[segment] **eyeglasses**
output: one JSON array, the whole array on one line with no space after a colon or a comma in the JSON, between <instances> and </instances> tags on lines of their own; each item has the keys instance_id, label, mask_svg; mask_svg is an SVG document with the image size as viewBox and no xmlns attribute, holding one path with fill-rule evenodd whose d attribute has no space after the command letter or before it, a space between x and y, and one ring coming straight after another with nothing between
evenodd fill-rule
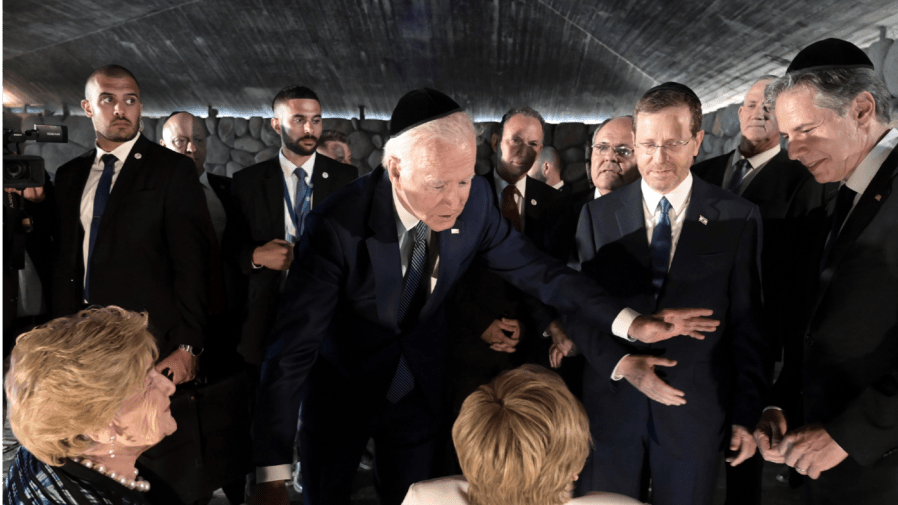
<instances>
[{"instance_id":1,"label":"eyeglasses","mask_svg":"<svg viewBox=\"0 0 898 505\"><path fill-rule=\"evenodd\" d=\"M684 147L692 141L695 137L694 136L686 140L672 142L660 146L658 145L647 143L643 143L637 144L637 147L642 149L643 152L650 155L654 154L659 148L665 149L672 153L678 153L682 151Z\"/></svg>"},{"instance_id":2,"label":"eyeglasses","mask_svg":"<svg viewBox=\"0 0 898 505\"><path fill-rule=\"evenodd\" d=\"M172 139L172 143L175 147L179 148L186 147L189 142L193 142L196 146L197 145L204 143L205 139L197 138L192 139L187 137L177 137Z\"/></svg>"},{"instance_id":3,"label":"eyeglasses","mask_svg":"<svg viewBox=\"0 0 898 505\"><path fill-rule=\"evenodd\" d=\"M609 150L611 150L618 155L624 158L628 158L633 155L634 151L622 145L614 147L607 144L594 144L591 148L598 150L599 153L603 155L607 154Z\"/></svg>"}]
</instances>

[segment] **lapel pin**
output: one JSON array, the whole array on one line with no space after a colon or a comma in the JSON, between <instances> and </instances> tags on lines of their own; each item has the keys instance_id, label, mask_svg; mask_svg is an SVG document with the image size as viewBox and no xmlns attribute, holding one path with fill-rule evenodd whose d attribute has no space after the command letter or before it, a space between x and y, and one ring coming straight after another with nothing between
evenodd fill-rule
<instances>
[{"instance_id":1,"label":"lapel pin","mask_svg":"<svg viewBox=\"0 0 898 505\"><path fill-rule=\"evenodd\" d=\"M451 234L455 235L460 233L460 230L457 228L452 228L451 230Z\"/></svg>"},{"instance_id":2,"label":"lapel pin","mask_svg":"<svg viewBox=\"0 0 898 505\"><path fill-rule=\"evenodd\" d=\"M875 195L874 199L877 201L881 201L882 196L880 195L882 194L879 194Z\"/></svg>"},{"instance_id":3,"label":"lapel pin","mask_svg":"<svg viewBox=\"0 0 898 505\"><path fill-rule=\"evenodd\" d=\"M136 153L134 156L134 158L139 160L140 159L142 158L142 154L140 153Z\"/></svg>"},{"instance_id":4,"label":"lapel pin","mask_svg":"<svg viewBox=\"0 0 898 505\"><path fill-rule=\"evenodd\" d=\"M708 221L705 217L700 215L699 218L699 223L700 221L703 225L707 225Z\"/></svg>"},{"instance_id":5,"label":"lapel pin","mask_svg":"<svg viewBox=\"0 0 898 505\"><path fill-rule=\"evenodd\" d=\"M326 179L330 176L329 175L327 172L323 172L322 175L323 178Z\"/></svg>"},{"instance_id":6,"label":"lapel pin","mask_svg":"<svg viewBox=\"0 0 898 505\"><path fill-rule=\"evenodd\" d=\"M531 199L531 205L535 206L537 205L537 201L535 199Z\"/></svg>"}]
</instances>

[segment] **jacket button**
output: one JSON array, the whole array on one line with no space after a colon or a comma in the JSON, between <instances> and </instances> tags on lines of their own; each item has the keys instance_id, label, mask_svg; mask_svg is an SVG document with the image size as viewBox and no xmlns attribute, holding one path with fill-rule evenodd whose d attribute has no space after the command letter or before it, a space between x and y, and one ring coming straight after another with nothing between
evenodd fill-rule
<instances>
[{"instance_id":1,"label":"jacket button","mask_svg":"<svg viewBox=\"0 0 898 505\"><path fill-rule=\"evenodd\" d=\"M805 337L805 341L806 345L811 346L814 344L814 340L810 335L806 335Z\"/></svg>"}]
</instances>

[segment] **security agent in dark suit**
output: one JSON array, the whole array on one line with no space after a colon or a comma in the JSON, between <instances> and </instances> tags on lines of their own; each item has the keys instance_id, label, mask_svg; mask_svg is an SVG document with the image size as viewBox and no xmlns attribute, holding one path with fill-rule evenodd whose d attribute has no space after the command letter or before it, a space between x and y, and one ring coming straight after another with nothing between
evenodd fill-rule
<instances>
[{"instance_id":1,"label":"security agent in dark suit","mask_svg":"<svg viewBox=\"0 0 898 505\"><path fill-rule=\"evenodd\" d=\"M502 217L486 181L473 177L476 154L474 125L455 102L440 92L423 88L404 95L391 116L391 138L385 147L384 166L357 180L310 213L300 253L289 276L265 362L254 426L255 461L259 477L252 503L287 503L284 481L290 474L291 444L297 423L297 411L302 400L300 436L304 497L309 503L349 503L352 479L368 439L374 437L376 445L375 473L377 490L384 503L400 503L410 484L431 477L444 396L444 303L447 293L477 257L518 287L566 313L583 317L609 332L623 307L586 279L537 250ZM710 311L692 309L662 313L673 325L645 316L618 321L617 333L651 341L713 329L717 323L697 316Z\"/></svg>"},{"instance_id":2,"label":"security agent in dark suit","mask_svg":"<svg viewBox=\"0 0 898 505\"><path fill-rule=\"evenodd\" d=\"M732 464L738 464L755 452L755 443L746 427L755 425L769 385L768 372L772 361L767 340L761 329L761 290L759 261L761 221L757 206L693 177L689 169L703 139L700 101L689 88L677 83L666 83L649 90L637 104L634 115L637 164L643 181L620 188L584 206L577 235L581 271L640 312L693 304L712 308L723 324L703 340L677 339L648 345L614 337L583 324L564 324L589 363L584 383L584 401L596 447L578 481L579 492L608 491L639 497L643 465L649 461L654 504L710 504L715 486L718 462L728 426L734 427L729 447L739 451Z\"/></svg>"},{"instance_id":3,"label":"security agent in dark suit","mask_svg":"<svg viewBox=\"0 0 898 505\"><path fill-rule=\"evenodd\" d=\"M771 404L788 410L767 409L755 433L765 460L787 464L806 476L809 504L889 504L898 502L898 286L898 140L898 132L889 126L889 95L865 53L849 42L828 38L806 47L794 58L785 76L771 83L766 96L774 105L781 134L789 138L789 157L803 163L818 183L840 183L839 195L828 208L829 216L822 226L816 254L805 266L815 281L804 300L796 300L796 315L806 323L803 333L803 358L787 361L775 386L776 400Z\"/></svg>"},{"instance_id":4,"label":"security agent in dark suit","mask_svg":"<svg viewBox=\"0 0 898 505\"><path fill-rule=\"evenodd\" d=\"M763 224L762 271L764 275L763 291L766 328L772 335L778 347L788 345L787 353L791 354L791 342L784 342L784 336L794 324L792 301L802 280L795 276L798 264L803 263L811 252L807 249L811 241L799 240L811 217L825 204L824 186L814 181L809 172L797 161L789 160L786 152L780 149L778 125L772 111L765 104L764 89L776 76L762 76L750 87L738 112L742 138L737 150L695 164L692 168L693 175L740 196L759 206ZM761 454L755 454L750 460L736 467L727 466L727 504L761 504L762 459Z\"/></svg>"},{"instance_id":5,"label":"security agent in dark suit","mask_svg":"<svg viewBox=\"0 0 898 505\"><path fill-rule=\"evenodd\" d=\"M464 399L478 387L492 380L503 371L519 366L525 362L547 364L550 339L542 337L557 316L554 310L516 288L479 263L475 263L461 278L448 303L448 363L450 418L453 422ZM551 226L546 212L561 195L552 187L526 175L542 148L544 120L538 112L528 107L511 109L503 115L498 131L492 135L491 143L496 155L496 166L484 178L490 186L503 215L538 248L545 252L545 240Z\"/></svg>"},{"instance_id":6,"label":"security agent in dark suit","mask_svg":"<svg viewBox=\"0 0 898 505\"><path fill-rule=\"evenodd\" d=\"M316 152L322 129L321 106L317 95L307 87L290 86L281 90L272 101L272 128L282 137L282 146L277 157L246 168L233 175L233 189L239 212L239 244L237 258L238 266L248 278L249 287L246 317L242 327L242 337L238 348L245 361L256 374L265 354L265 344L273 323L286 273L292 263L295 245L300 239L304 220L310 209L324 202L330 195L356 178L358 173L355 167L338 162ZM302 169L302 179L297 173Z\"/></svg>"},{"instance_id":7,"label":"security agent in dark suit","mask_svg":"<svg viewBox=\"0 0 898 505\"><path fill-rule=\"evenodd\" d=\"M544 183L556 190L566 193L570 193L570 186L566 186L561 176L562 165L560 156L555 148L551 146L544 146L539 152L532 166L526 174L536 180Z\"/></svg>"},{"instance_id":8,"label":"security agent in dark suit","mask_svg":"<svg viewBox=\"0 0 898 505\"><path fill-rule=\"evenodd\" d=\"M87 80L82 106L97 132L97 148L61 166L55 176L59 230L59 247L54 264L54 284L52 309L55 317L73 314L86 305L117 305L130 310L149 312L149 330L155 335L162 359L155 368L180 385L195 378L198 354L206 347L208 260L213 244L208 214L193 163L188 158L151 142L138 133L141 110L139 87L131 72L119 66L111 65L95 70ZM177 488L181 499L190 500L194 494L193 469L199 454L178 452L177 438L171 437L143 455L142 464L168 469L184 478L180 482L166 481ZM173 407L173 414L181 424L183 415ZM182 430L181 436L190 438L189 430Z\"/></svg>"}]
</instances>

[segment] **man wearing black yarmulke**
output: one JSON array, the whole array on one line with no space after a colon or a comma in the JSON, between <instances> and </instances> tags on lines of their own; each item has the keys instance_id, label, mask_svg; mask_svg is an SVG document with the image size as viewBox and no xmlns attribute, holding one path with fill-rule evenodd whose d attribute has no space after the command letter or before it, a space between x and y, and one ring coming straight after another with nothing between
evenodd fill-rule
<instances>
[{"instance_id":1,"label":"man wearing black yarmulke","mask_svg":"<svg viewBox=\"0 0 898 505\"><path fill-rule=\"evenodd\" d=\"M767 87L767 100L774 104L780 133L789 139L789 156L805 165L818 183L840 183L839 193L814 241L817 254L805 262L811 287L804 300L795 300L795 315L805 324L799 337L803 340L803 359L787 360L775 387L775 406L766 410L754 435L766 460L787 464L806 476L812 504L898 504L898 194L898 131L890 127L889 95L865 53L849 42L828 38L806 47L794 58L785 75Z\"/></svg>"},{"instance_id":2,"label":"man wearing black yarmulke","mask_svg":"<svg viewBox=\"0 0 898 505\"><path fill-rule=\"evenodd\" d=\"M622 337L652 342L682 334L700 338L700 331L714 330L716 322L702 318L711 311L687 308L646 318L630 311L591 282L536 249L504 219L486 180L473 177L476 157L475 129L471 120L456 102L441 92L424 88L405 94L393 112L383 165L341 190L309 214L305 234L287 280L265 361L254 424L254 457L259 481L252 503L287 503L283 482L288 476L297 412L302 399L300 450L304 501L314 504L349 504L354 474L369 437L376 443L375 476L381 503L400 504L412 483L433 477L444 397L444 300L460 276L477 258L514 285L566 313L587 318L607 332Z\"/></svg>"}]
</instances>

